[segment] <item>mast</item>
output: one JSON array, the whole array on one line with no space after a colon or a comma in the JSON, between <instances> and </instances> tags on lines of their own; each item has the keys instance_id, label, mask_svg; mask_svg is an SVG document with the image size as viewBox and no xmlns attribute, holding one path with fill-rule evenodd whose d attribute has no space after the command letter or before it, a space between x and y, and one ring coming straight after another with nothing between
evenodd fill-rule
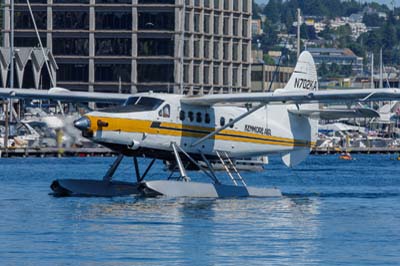
<instances>
[{"instance_id":1,"label":"mast","mask_svg":"<svg viewBox=\"0 0 400 266\"><path fill-rule=\"evenodd\" d=\"M299 57L300 53L300 31L301 15L301 11L299 7L297 10L297 58Z\"/></svg>"},{"instance_id":2,"label":"mast","mask_svg":"<svg viewBox=\"0 0 400 266\"><path fill-rule=\"evenodd\" d=\"M379 82L379 88L383 88L383 63L382 48L380 50L380 66L379 79L380 77Z\"/></svg>"},{"instance_id":3,"label":"mast","mask_svg":"<svg viewBox=\"0 0 400 266\"><path fill-rule=\"evenodd\" d=\"M374 54L372 51L371 58L371 89L375 88L374 87Z\"/></svg>"},{"instance_id":4,"label":"mast","mask_svg":"<svg viewBox=\"0 0 400 266\"><path fill-rule=\"evenodd\" d=\"M186 21L185 20L185 15L186 9L185 0L182 0L182 12L181 31L182 29L181 36L181 65L180 90L180 94L183 94L184 92L184 51L185 25Z\"/></svg>"}]
</instances>

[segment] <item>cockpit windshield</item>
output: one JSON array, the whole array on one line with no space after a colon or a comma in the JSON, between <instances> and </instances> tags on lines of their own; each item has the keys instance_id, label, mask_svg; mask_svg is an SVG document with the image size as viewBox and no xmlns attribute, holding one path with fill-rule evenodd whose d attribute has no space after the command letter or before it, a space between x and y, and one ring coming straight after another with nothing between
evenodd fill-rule
<instances>
[{"instance_id":1,"label":"cockpit windshield","mask_svg":"<svg viewBox=\"0 0 400 266\"><path fill-rule=\"evenodd\" d=\"M156 98L148 97L141 96L143 97L138 97L134 96L136 97L131 97L126 100L123 106L108 108L102 111L108 112L115 113L140 112L145 111L152 111L157 109L164 101L160 99Z\"/></svg>"}]
</instances>

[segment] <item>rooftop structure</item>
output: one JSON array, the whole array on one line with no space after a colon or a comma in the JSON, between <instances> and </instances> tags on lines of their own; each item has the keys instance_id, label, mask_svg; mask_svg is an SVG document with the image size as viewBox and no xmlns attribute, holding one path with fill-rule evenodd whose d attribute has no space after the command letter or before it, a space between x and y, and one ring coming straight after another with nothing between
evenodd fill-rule
<instances>
[{"instance_id":1,"label":"rooftop structure","mask_svg":"<svg viewBox=\"0 0 400 266\"><path fill-rule=\"evenodd\" d=\"M251 0L89 0L36 0L31 3L43 44L52 52L59 68L57 72L57 85L74 90L106 92L128 92L133 93L151 90L155 91L183 93L233 92L250 90L251 36ZM22 0L16 0L15 9L15 47L37 47L38 43L26 3ZM4 36L3 47L9 47L10 24L9 10L10 0L5 0L4 18L5 23L1 30ZM184 43L182 33L184 29Z\"/></svg>"},{"instance_id":2,"label":"rooftop structure","mask_svg":"<svg viewBox=\"0 0 400 266\"><path fill-rule=\"evenodd\" d=\"M320 64L325 63L326 65L330 65L333 63L340 65L344 65L351 66L354 73L362 73L363 67L363 57L358 57L349 49L324 48L308 48L307 50L312 54L316 64L318 68Z\"/></svg>"}]
</instances>

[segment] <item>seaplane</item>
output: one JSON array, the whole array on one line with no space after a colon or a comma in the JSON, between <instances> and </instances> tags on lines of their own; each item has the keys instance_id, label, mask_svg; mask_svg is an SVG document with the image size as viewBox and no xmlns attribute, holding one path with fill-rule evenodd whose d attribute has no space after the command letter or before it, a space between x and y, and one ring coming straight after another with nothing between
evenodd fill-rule
<instances>
[{"instance_id":1,"label":"seaplane","mask_svg":"<svg viewBox=\"0 0 400 266\"><path fill-rule=\"evenodd\" d=\"M101 180L60 179L53 182L50 187L57 195L118 196L129 195L183 197L278 197L282 195L278 188L263 188L247 186L246 181L231 161L237 158L245 158L275 154L281 156L284 164L289 167L293 167L305 160L316 141L319 119L331 119L359 117L375 117L380 116L375 110L363 108L347 109L321 109L319 105L327 103L362 103L370 101L393 100L400 99L400 89L360 89L338 90L318 90L317 71L311 54L305 50L299 57L293 73L285 87L272 92L200 95L194 96L155 93L119 94L76 92L61 88L54 88L47 91L41 91L25 89L0 89L0 98L46 99L73 102L98 102L119 104L116 106L86 113L74 122L74 126L80 130L83 136L94 142L116 151L119 155ZM172 168L177 174L177 178L171 175L163 180L146 180L156 160L164 160L176 165ZM125 182L114 180L113 176L124 157L132 157L136 176L135 182ZM189 169L201 170L209 182L192 182ZM221 181L219 174L213 168L213 162L220 162L229 178L229 184ZM141 170L137 159L141 157L151 158L150 164Z\"/></svg>"}]
</instances>

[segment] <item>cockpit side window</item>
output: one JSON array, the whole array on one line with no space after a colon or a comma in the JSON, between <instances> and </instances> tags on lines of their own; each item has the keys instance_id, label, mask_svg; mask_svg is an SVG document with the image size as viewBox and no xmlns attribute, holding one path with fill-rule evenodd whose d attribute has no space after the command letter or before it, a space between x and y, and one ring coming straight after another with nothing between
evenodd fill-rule
<instances>
[{"instance_id":1,"label":"cockpit side window","mask_svg":"<svg viewBox=\"0 0 400 266\"><path fill-rule=\"evenodd\" d=\"M159 111L159 116L163 117L164 118L169 118L170 116L170 106L171 105L167 104Z\"/></svg>"},{"instance_id":2,"label":"cockpit side window","mask_svg":"<svg viewBox=\"0 0 400 266\"><path fill-rule=\"evenodd\" d=\"M115 107L108 108L103 110L104 112L115 113L141 112L146 111L153 111L157 109L164 101L160 99L151 97L129 97L123 106Z\"/></svg>"},{"instance_id":3,"label":"cockpit side window","mask_svg":"<svg viewBox=\"0 0 400 266\"><path fill-rule=\"evenodd\" d=\"M125 102L123 105L126 106L131 105L135 105L137 102L139 98L140 97L129 97Z\"/></svg>"}]
</instances>

